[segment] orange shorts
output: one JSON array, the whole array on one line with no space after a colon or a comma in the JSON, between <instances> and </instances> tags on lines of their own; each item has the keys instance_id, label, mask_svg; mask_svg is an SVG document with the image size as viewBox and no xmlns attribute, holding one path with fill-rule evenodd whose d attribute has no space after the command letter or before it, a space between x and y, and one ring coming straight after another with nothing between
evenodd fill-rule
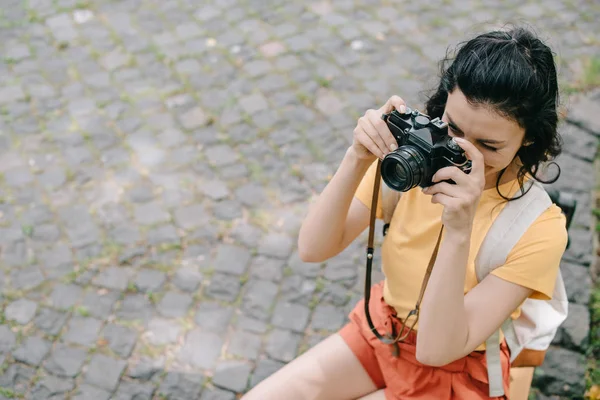
<instances>
[{"instance_id":1,"label":"orange shorts","mask_svg":"<svg viewBox=\"0 0 600 400\"><path fill-rule=\"evenodd\" d=\"M363 298L349 314L350 321L339 332L342 337L357 357L379 390L385 388L385 395L388 400L412 399L427 400L467 400L490 399L485 353L476 351L443 367L432 367L419 363L416 359L416 334L413 330L402 343L398 343L399 348L398 357L394 355L392 345L383 344L370 330L365 315ZM383 283L372 286L369 308L373 324L381 334L391 333L393 323L397 333L401 328L401 322L396 316L395 310L386 304L383 298ZM505 396L495 398L508 400L510 372L510 355L506 343L501 343L501 358Z\"/></svg>"}]
</instances>

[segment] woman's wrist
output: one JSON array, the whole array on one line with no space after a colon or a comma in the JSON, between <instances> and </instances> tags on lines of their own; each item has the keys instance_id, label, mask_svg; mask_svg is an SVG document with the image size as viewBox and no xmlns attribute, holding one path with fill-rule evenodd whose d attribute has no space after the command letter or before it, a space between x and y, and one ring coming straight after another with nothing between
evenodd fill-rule
<instances>
[{"instance_id":1,"label":"woman's wrist","mask_svg":"<svg viewBox=\"0 0 600 400\"><path fill-rule=\"evenodd\" d=\"M444 237L446 242L455 246L466 246L470 244L471 234L471 229L462 229L458 230L445 228L446 232Z\"/></svg>"},{"instance_id":2,"label":"woman's wrist","mask_svg":"<svg viewBox=\"0 0 600 400\"><path fill-rule=\"evenodd\" d=\"M352 166L357 169L366 171L375 159L375 157L372 159L367 159L359 157L355 150L353 146L350 146L347 150L344 159Z\"/></svg>"}]
</instances>

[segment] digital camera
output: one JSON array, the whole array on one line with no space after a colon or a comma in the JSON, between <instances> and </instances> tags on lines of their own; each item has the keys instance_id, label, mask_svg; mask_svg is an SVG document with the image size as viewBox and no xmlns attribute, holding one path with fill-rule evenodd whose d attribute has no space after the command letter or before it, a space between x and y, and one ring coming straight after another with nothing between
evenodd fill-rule
<instances>
[{"instance_id":1,"label":"digital camera","mask_svg":"<svg viewBox=\"0 0 600 400\"><path fill-rule=\"evenodd\" d=\"M471 163L460 146L448 134L448 124L439 118L431 120L429 116L407 107L404 114L397 110L381 115L397 142L399 148L385 156L381 164L381 176L386 185L395 191L405 192L417 186L423 187L432 186L432 176L440 169L449 166L456 166L464 172L469 173L471 169Z\"/></svg>"}]
</instances>

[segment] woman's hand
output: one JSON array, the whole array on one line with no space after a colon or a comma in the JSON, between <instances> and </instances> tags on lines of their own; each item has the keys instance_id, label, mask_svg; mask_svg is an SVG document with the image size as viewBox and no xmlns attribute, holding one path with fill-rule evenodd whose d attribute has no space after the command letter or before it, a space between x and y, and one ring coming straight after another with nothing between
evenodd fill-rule
<instances>
[{"instance_id":1,"label":"woman's hand","mask_svg":"<svg viewBox=\"0 0 600 400\"><path fill-rule=\"evenodd\" d=\"M467 174L455 166L442 168L435 173L432 179L433 182L438 182L423 190L423 193L432 195L431 202L441 204L445 207L442 216L442 221L446 230L470 235L475 214L481 195L485 186L484 165L483 155L473 144L462 138L454 138L455 142L465 151L467 158L472 161L471 172ZM452 180L455 184L443 181Z\"/></svg>"},{"instance_id":2,"label":"woman's hand","mask_svg":"<svg viewBox=\"0 0 600 400\"><path fill-rule=\"evenodd\" d=\"M380 109L376 110L370 109L360 118L354 131L352 147L359 159L370 160L374 160L376 156L381 159L390 152L397 149L397 143L395 139L386 124L381 118L382 114L390 112L395 109L402 111L401 107L406 107L404 100L397 96L392 96Z\"/></svg>"}]
</instances>

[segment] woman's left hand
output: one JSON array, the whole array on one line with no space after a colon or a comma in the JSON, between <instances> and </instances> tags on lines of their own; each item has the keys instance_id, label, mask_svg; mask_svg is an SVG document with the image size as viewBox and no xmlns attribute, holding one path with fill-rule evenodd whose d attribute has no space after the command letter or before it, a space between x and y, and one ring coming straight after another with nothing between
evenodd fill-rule
<instances>
[{"instance_id":1,"label":"woman's left hand","mask_svg":"<svg viewBox=\"0 0 600 400\"><path fill-rule=\"evenodd\" d=\"M484 163L483 155L473 144L464 139L454 137L455 142L465 151L467 158L471 160L472 165L469 175L454 166L442 168L435 173L432 180L435 184L422 190L424 194L432 195L431 202L441 204L445 207L441 218L446 231L454 231L463 234L470 234L474 217L480 198L485 186ZM455 184L443 181L452 180Z\"/></svg>"}]
</instances>

